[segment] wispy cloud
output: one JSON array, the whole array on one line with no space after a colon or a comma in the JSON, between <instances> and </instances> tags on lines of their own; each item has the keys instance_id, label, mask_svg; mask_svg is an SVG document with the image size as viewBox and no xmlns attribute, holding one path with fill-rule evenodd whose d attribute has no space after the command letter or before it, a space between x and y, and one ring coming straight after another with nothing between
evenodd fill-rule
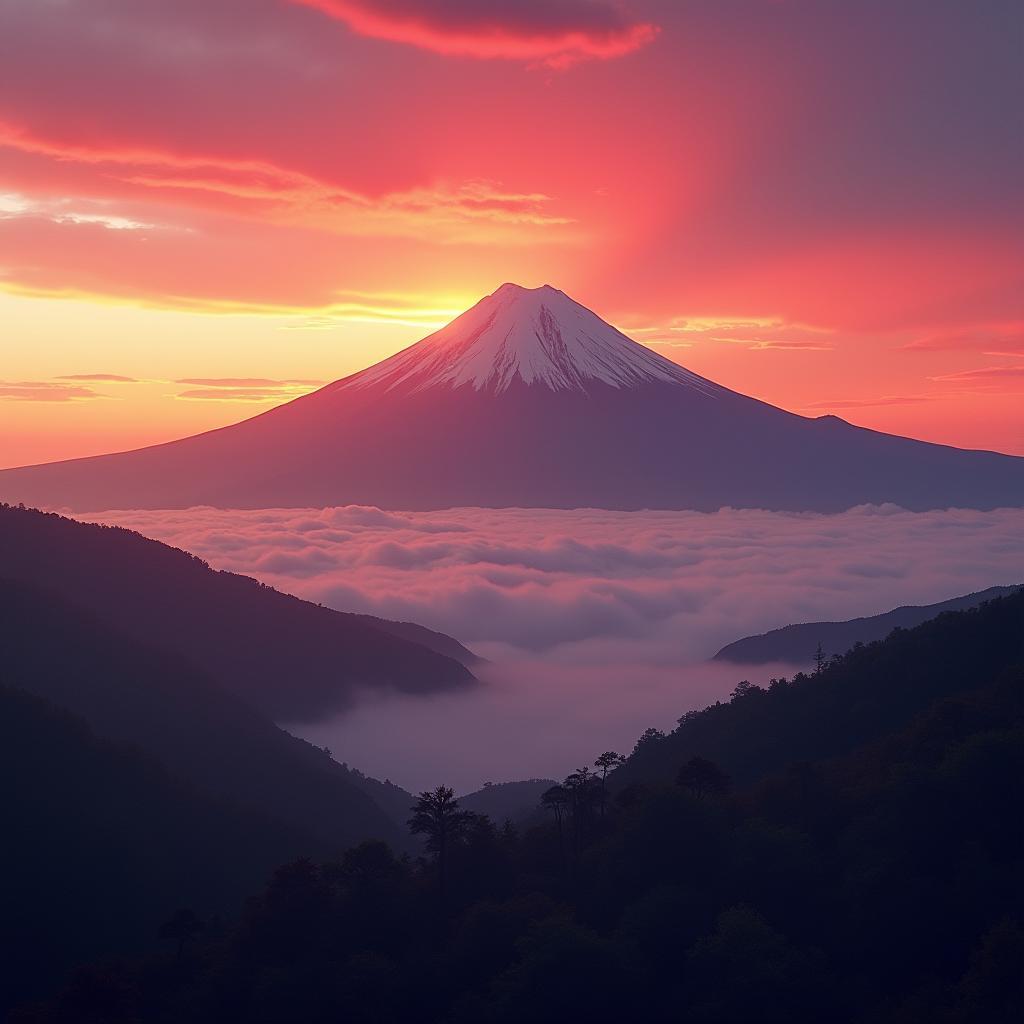
<instances>
[{"instance_id":1,"label":"wispy cloud","mask_svg":"<svg viewBox=\"0 0 1024 1024\"><path fill-rule=\"evenodd\" d=\"M116 212L112 203L89 199L51 198L42 199L29 197L15 193L0 193L0 219L12 219L22 217L41 217L58 224L98 225L112 230L137 231L157 229L158 225L141 221Z\"/></svg>"},{"instance_id":2,"label":"wispy cloud","mask_svg":"<svg viewBox=\"0 0 1024 1024\"><path fill-rule=\"evenodd\" d=\"M320 380L300 379L276 380L272 379L236 377L232 378L183 378L175 380L174 384L194 386L173 396L179 399L190 401L223 402L275 403L286 401L308 393L325 382Z\"/></svg>"},{"instance_id":3,"label":"wispy cloud","mask_svg":"<svg viewBox=\"0 0 1024 1024\"><path fill-rule=\"evenodd\" d=\"M934 396L926 395L885 395L877 397L856 399L842 399L814 402L800 407L807 410L853 409L901 405L911 405L934 400Z\"/></svg>"},{"instance_id":4,"label":"wispy cloud","mask_svg":"<svg viewBox=\"0 0 1024 1024\"><path fill-rule=\"evenodd\" d=\"M1017 321L1000 323L985 323L968 328L933 332L914 339L903 346L906 351L925 353L948 351L972 351L994 356L1024 354L1024 323Z\"/></svg>"},{"instance_id":5,"label":"wispy cloud","mask_svg":"<svg viewBox=\"0 0 1024 1024\"><path fill-rule=\"evenodd\" d=\"M40 135L0 122L0 146L28 153L91 166L108 166L107 175L154 193L184 193L229 199L235 212L270 220L348 234L423 237L444 241L513 241L526 230L533 245L549 237L531 229L564 227L573 223L572 218L549 211L554 198L542 192L510 189L497 181L478 179L455 182L439 181L373 196L340 183L261 158L240 158L212 152L184 154L161 148L99 143L88 145ZM58 223L98 223L111 228L138 229L157 227L100 209L80 211L68 209L64 199L31 199L17 194L0 198L0 216L43 215Z\"/></svg>"},{"instance_id":6,"label":"wispy cloud","mask_svg":"<svg viewBox=\"0 0 1024 1024\"><path fill-rule=\"evenodd\" d=\"M90 374L73 374L59 375L54 379L58 380L92 382L133 383L139 383L138 379L132 377L115 374L105 373L94 373Z\"/></svg>"},{"instance_id":7,"label":"wispy cloud","mask_svg":"<svg viewBox=\"0 0 1024 1024\"><path fill-rule=\"evenodd\" d=\"M827 329L773 318L737 319L705 317L676 317L654 322L627 316L623 321L623 331L652 346L688 348L702 342L736 344L753 351L773 350L794 351L828 351L835 347L827 338L831 332Z\"/></svg>"},{"instance_id":8,"label":"wispy cloud","mask_svg":"<svg viewBox=\"0 0 1024 1024\"><path fill-rule=\"evenodd\" d=\"M960 371L948 374L933 376L928 379L942 383L985 385L997 385L1009 382L1024 381L1024 362L1013 365L991 366Z\"/></svg>"},{"instance_id":9,"label":"wispy cloud","mask_svg":"<svg viewBox=\"0 0 1024 1024\"><path fill-rule=\"evenodd\" d=\"M518 0L514 3L490 4L464 0L290 0L296 4L314 8L341 21L360 35L406 44L443 55L490 59L512 59L562 70L585 60L617 58L651 43L659 29L651 22L631 18L619 4L601 0Z\"/></svg>"},{"instance_id":10,"label":"wispy cloud","mask_svg":"<svg viewBox=\"0 0 1024 1024\"><path fill-rule=\"evenodd\" d=\"M64 402L94 399L105 397L92 389L81 385L62 384L51 381L0 381L0 400L30 401L37 402Z\"/></svg>"}]
</instances>

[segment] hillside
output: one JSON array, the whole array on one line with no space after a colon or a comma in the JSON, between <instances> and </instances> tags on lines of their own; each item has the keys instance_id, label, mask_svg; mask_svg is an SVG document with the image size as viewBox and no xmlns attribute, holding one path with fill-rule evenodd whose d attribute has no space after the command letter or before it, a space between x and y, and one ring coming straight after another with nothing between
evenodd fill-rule
<instances>
[{"instance_id":1,"label":"hillside","mask_svg":"<svg viewBox=\"0 0 1024 1024\"><path fill-rule=\"evenodd\" d=\"M536 817L540 808L540 798L542 793L556 783L552 779L530 779L519 781L489 784L474 792L460 797L460 806L471 812L488 816L499 825L506 820L519 824Z\"/></svg>"},{"instance_id":2,"label":"hillside","mask_svg":"<svg viewBox=\"0 0 1024 1024\"><path fill-rule=\"evenodd\" d=\"M47 990L75 963L112 953L127 954L158 947L158 927L182 906L204 916L237 914L244 898L275 864L317 847L315 841L256 812L210 798L172 778L158 763L136 750L97 739L82 720L31 695L4 686L0 688L0 794L4 838L0 845L0 874L5 880L0 897L0 944L4 949L4 969L0 973L0 1018L11 1004Z\"/></svg>"},{"instance_id":3,"label":"hillside","mask_svg":"<svg viewBox=\"0 0 1024 1024\"><path fill-rule=\"evenodd\" d=\"M745 637L729 644L717 652L713 659L738 664L762 664L779 662L807 668L813 663L819 643L826 657L843 653L858 643L867 643L885 638L893 629L914 627L947 611L956 611L975 607L985 601L1012 593L1020 587L995 587L926 606L903 606L881 614L844 621L822 621L789 625L759 635Z\"/></svg>"},{"instance_id":4,"label":"hillside","mask_svg":"<svg viewBox=\"0 0 1024 1024\"><path fill-rule=\"evenodd\" d=\"M260 813L287 822L316 840L320 851L334 852L368 837L398 842L402 834L349 773L319 749L286 733L178 655L138 641L61 598L22 584L0 580L0 642L3 646L3 682L41 696L83 718L100 737L134 745L162 763L168 771L214 796L259 809ZM297 846L292 855L312 852Z\"/></svg>"},{"instance_id":5,"label":"hillside","mask_svg":"<svg viewBox=\"0 0 1024 1024\"><path fill-rule=\"evenodd\" d=\"M739 783L748 783L795 763L841 756L892 731L905 728L910 720L933 702L993 683L1005 673L1019 671L1024 661L1024 589L966 611L945 613L910 630L895 630L887 639L856 647L837 658L816 675L797 674L790 681L775 681L767 690L741 683L731 701L683 716L677 729L663 737L653 736L640 744L625 766L614 773L615 783L669 781L688 758L698 755L720 764Z\"/></svg>"},{"instance_id":6,"label":"hillside","mask_svg":"<svg viewBox=\"0 0 1024 1024\"><path fill-rule=\"evenodd\" d=\"M137 640L179 654L217 682L278 722L316 719L345 709L362 687L424 694L473 685L474 677L463 664L403 636L383 631L364 617L337 612L276 591L248 577L213 570L197 557L123 529L85 523L28 509L0 506L0 575L56 592ZM399 633L410 633L407 624L396 624Z\"/></svg>"},{"instance_id":7,"label":"hillside","mask_svg":"<svg viewBox=\"0 0 1024 1024\"><path fill-rule=\"evenodd\" d=\"M449 837L444 883L435 859L399 860L380 844L369 844L328 863L294 862L279 869L227 932L198 943L184 960L91 967L48 1006L20 1019L35 1024L77 1021L102 1002L104 1024L163 1024L167 1021L422 1021L426 1024L553 1022L612 1024L627 1020L705 1024L1011 1024L1024 1012L1020 965L1024 962L1023 841L1018 783L1024 765L1024 592L941 617L845 655L816 677L799 676L764 691L741 685L730 702L687 717L674 735L646 738L615 779L610 801L596 780L570 775L542 825L520 832L475 816Z\"/></svg>"}]
</instances>

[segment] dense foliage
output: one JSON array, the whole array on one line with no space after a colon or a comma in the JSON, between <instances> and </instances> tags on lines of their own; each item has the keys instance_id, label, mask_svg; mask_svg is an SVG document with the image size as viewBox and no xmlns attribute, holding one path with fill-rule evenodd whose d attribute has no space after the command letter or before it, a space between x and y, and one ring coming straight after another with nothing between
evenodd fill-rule
<instances>
[{"instance_id":1,"label":"dense foliage","mask_svg":"<svg viewBox=\"0 0 1024 1024\"><path fill-rule=\"evenodd\" d=\"M424 859L397 858L383 843L362 844L331 863L298 860L280 868L235 922L225 926L167 908L166 956L82 969L53 1003L21 1012L22 1022L304 1021L719 1021L1007 1022L1021 1018L1024 952L1021 811L1017 789L1024 767L1024 594L937 620L836 660L816 676L776 681L768 691L741 684L731 701L685 719L669 737L651 731L624 767L583 768L543 794L550 820L524 832L461 813L444 787L421 796L411 820L433 840Z\"/></svg>"}]
</instances>

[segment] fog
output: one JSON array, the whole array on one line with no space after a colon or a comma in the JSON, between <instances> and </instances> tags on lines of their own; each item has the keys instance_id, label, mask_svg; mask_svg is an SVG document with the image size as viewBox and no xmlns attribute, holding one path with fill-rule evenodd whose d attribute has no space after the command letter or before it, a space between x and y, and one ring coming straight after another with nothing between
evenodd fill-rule
<instances>
[{"instance_id":1,"label":"fog","mask_svg":"<svg viewBox=\"0 0 1024 1024\"><path fill-rule=\"evenodd\" d=\"M482 685L473 693L429 698L367 697L355 710L336 719L293 729L357 768L414 789L445 781L464 791L489 780L562 774L608 748L628 752L644 727L672 728L681 713L727 695L741 677L757 681L790 669L773 665L757 672L706 662L719 647L739 637L794 622L872 614L903 604L929 603L990 586L1024 581L1024 510L909 512L890 506L864 506L836 516L725 509L716 513L456 509L430 513L397 513L353 506L318 510L191 510L106 513L101 518L197 553L216 567L252 575L278 588L333 607L411 620L454 635L489 660L478 672Z\"/></svg>"}]
</instances>

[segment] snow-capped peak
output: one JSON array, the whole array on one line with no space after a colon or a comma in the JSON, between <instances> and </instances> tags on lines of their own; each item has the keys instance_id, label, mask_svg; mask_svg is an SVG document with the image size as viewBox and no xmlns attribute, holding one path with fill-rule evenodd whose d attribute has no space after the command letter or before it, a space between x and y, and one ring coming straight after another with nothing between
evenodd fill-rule
<instances>
[{"instance_id":1,"label":"snow-capped peak","mask_svg":"<svg viewBox=\"0 0 1024 1024\"><path fill-rule=\"evenodd\" d=\"M510 387L517 378L527 385L542 385L554 390L586 391L596 381L619 389L651 382L673 383L714 393L719 387L633 341L568 296L549 285L531 289L507 282L440 330L395 355L348 379L342 387L382 385L389 389L401 386L415 392L440 385L455 387L466 385L499 393Z\"/></svg>"}]
</instances>

